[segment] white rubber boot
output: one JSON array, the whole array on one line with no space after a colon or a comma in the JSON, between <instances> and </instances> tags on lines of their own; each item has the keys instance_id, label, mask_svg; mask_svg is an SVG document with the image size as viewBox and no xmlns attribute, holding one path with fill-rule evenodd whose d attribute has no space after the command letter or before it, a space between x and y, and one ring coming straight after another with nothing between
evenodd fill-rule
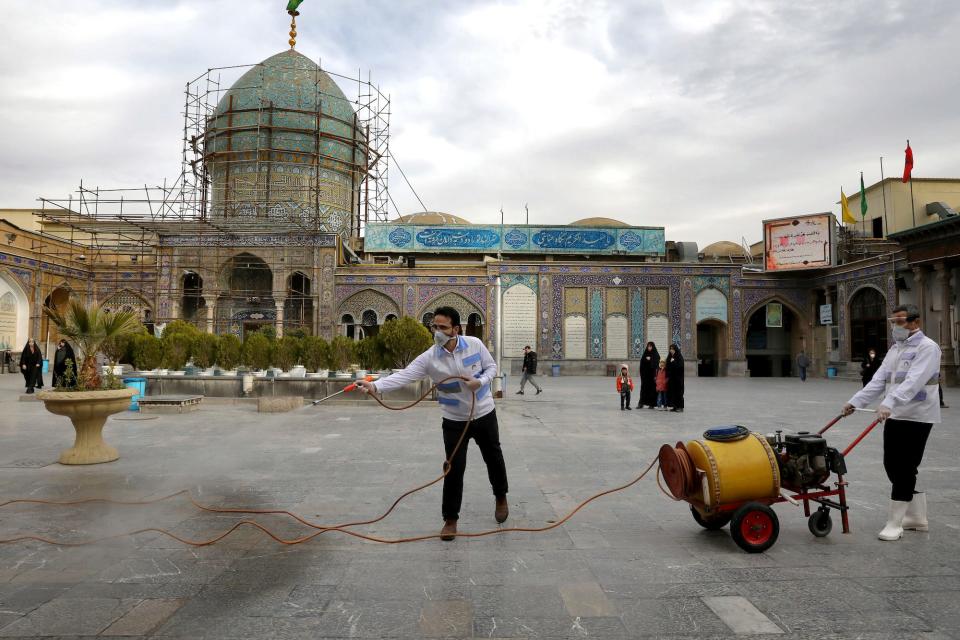
<instances>
[{"instance_id":1,"label":"white rubber boot","mask_svg":"<svg viewBox=\"0 0 960 640\"><path fill-rule=\"evenodd\" d=\"M913 495L913 499L909 504L906 514L902 522L902 526L904 530L928 531L927 509L925 493L918 493Z\"/></svg>"},{"instance_id":2,"label":"white rubber boot","mask_svg":"<svg viewBox=\"0 0 960 640\"><path fill-rule=\"evenodd\" d=\"M898 540L902 537L903 531L902 523L910 503L901 501L891 500L889 511L888 520L885 526L878 534L878 539L886 541L894 541Z\"/></svg>"}]
</instances>

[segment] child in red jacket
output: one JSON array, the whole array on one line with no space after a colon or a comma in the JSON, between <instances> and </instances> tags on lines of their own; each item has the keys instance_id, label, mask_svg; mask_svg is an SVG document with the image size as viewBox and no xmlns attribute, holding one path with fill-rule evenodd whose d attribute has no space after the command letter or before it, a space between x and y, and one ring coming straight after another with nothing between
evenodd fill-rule
<instances>
[{"instance_id":1,"label":"child in red jacket","mask_svg":"<svg viewBox=\"0 0 960 640\"><path fill-rule=\"evenodd\" d=\"M665 360L661 360L659 364L659 368L656 374L655 381L657 396L657 401L656 410L666 410L668 382Z\"/></svg>"},{"instance_id":2,"label":"child in red jacket","mask_svg":"<svg viewBox=\"0 0 960 640\"><path fill-rule=\"evenodd\" d=\"M632 410L630 404L631 392L634 387L633 381L628 374L628 367L624 364L621 368L620 374L617 378L616 386L617 390L620 395L621 410Z\"/></svg>"}]
</instances>

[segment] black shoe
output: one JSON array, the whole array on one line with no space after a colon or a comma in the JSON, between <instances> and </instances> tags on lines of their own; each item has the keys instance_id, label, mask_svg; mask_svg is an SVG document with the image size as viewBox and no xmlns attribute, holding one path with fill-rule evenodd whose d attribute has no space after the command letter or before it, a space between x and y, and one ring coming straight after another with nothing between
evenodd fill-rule
<instances>
[{"instance_id":1,"label":"black shoe","mask_svg":"<svg viewBox=\"0 0 960 640\"><path fill-rule=\"evenodd\" d=\"M942 404L941 403L940 408L949 408L949 406L944 404Z\"/></svg>"},{"instance_id":2,"label":"black shoe","mask_svg":"<svg viewBox=\"0 0 960 640\"><path fill-rule=\"evenodd\" d=\"M629 405L628 407L627 405L626 410L632 410L632 409Z\"/></svg>"},{"instance_id":3,"label":"black shoe","mask_svg":"<svg viewBox=\"0 0 960 640\"><path fill-rule=\"evenodd\" d=\"M32 394L34 393L34 389L32 388L27 388L26 391L27 394Z\"/></svg>"},{"instance_id":4,"label":"black shoe","mask_svg":"<svg viewBox=\"0 0 960 640\"><path fill-rule=\"evenodd\" d=\"M539 395L542 391L542 389L540 388L538 388L535 395Z\"/></svg>"},{"instance_id":5,"label":"black shoe","mask_svg":"<svg viewBox=\"0 0 960 640\"><path fill-rule=\"evenodd\" d=\"M524 393L525 392L521 390L516 392L517 395L523 395Z\"/></svg>"}]
</instances>

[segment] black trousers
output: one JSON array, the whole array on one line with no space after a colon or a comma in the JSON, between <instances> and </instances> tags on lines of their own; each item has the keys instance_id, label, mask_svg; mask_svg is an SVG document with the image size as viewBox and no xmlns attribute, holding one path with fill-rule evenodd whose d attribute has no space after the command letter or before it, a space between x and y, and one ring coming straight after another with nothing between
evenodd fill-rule
<instances>
[{"instance_id":1,"label":"black trousers","mask_svg":"<svg viewBox=\"0 0 960 640\"><path fill-rule=\"evenodd\" d=\"M626 389L620 393L620 401L621 409L625 409L625 408L630 406L631 400L631 393L629 389Z\"/></svg>"},{"instance_id":2,"label":"black trousers","mask_svg":"<svg viewBox=\"0 0 960 640\"><path fill-rule=\"evenodd\" d=\"M498 423L495 410L470 423L466 439L451 462L451 469L444 479L442 505L442 514L444 519L457 520L462 503L463 481L466 465L469 440L473 439L478 446L487 468L488 476L494 495L499 498L505 496L509 490L505 464L499 439ZM448 458L460 437L466 425L466 421L456 421L444 418L442 423L445 451Z\"/></svg>"},{"instance_id":3,"label":"black trousers","mask_svg":"<svg viewBox=\"0 0 960 640\"><path fill-rule=\"evenodd\" d=\"M892 486L891 496L892 500L907 502L912 501L915 490L918 468L922 460L927 440L933 424L891 418L885 421L883 434L884 452L884 467Z\"/></svg>"}]
</instances>

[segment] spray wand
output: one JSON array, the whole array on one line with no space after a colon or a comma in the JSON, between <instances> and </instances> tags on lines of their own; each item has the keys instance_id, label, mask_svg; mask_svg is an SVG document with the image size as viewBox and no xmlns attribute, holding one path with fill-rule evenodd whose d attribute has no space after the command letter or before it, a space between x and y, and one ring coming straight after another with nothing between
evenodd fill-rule
<instances>
[{"instance_id":1,"label":"spray wand","mask_svg":"<svg viewBox=\"0 0 960 640\"><path fill-rule=\"evenodd\" d=\"M311 401L312 406L314 406L338 395L354 391L358 386L356 382L355 382L348 385L343 389L333 394L327 396L323 398ZM375 380L373 375L368 375L363 379L368 382Z\"/></svg>"}]
</instances>

